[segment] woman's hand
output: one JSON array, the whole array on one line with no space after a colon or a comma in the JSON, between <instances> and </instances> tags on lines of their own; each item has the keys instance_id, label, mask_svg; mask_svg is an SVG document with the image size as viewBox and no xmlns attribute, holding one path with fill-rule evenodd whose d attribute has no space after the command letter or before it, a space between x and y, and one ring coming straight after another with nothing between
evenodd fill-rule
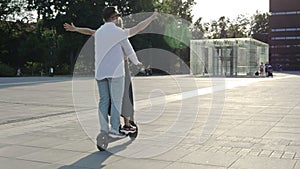
<instances>
[{"instance_id":1,"label":"woman's hand","mask_svg":"<svg viewBox=\"0 0 300 169\"><path fill-rule=\"evenodd\" d=\"M154 19L157 19L158 11L159 10L155 9L151 17Z\"/></svg>"},{"instance_id":2,"label":"woman's hand","mask_svg":"<svg viewBox=\"0 0 300 169\"><path fill-rule=\"evenodd\" d=\"M63 25L66 31L68 31L75 32L76 30L76 28L74 24L73 23L69 24L68 23L64 23L64 25Z\"/></svg>"}]
</instances>

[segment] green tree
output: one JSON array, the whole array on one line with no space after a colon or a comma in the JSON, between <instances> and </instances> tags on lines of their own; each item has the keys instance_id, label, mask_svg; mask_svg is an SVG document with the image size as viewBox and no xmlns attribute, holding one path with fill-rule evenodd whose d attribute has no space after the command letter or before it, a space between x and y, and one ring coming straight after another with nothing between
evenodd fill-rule
<instances>
[{"instance_id":1,"label":"green tree","mask_svg":"<svg viewBox=\"0 0 300 169\"><path fill-rule=\"evenodd\" d=\"M249 26L250 22L248 18L244 15L238 15L238 16L235 20L231 21L230 20L229 26L227 32L227 37L230 38L239 38L248 37L249 31Z\"/></svg>"},{"instance_id":2,"label":"green tree","mask_svg":"<svg viewBox=\"0 0 300 169\"><path fill-rule=\"evenodd\" d=\"M154 7L158 7L160 12L176 16L181 18L192 23L193 15L191 14L192 10L192 7L197 3L193 0L163 0L159 1L155 0L153 3Z\"/></svg>"},{"instance_id":3,"label":"green tree","mask_svg":"<svg viewBox=\"0 0 300 169\"><path fill-rule=\"evenodd\" d=\"M268 42L268 36L270 29L269 24L269 20L270 14L268 13L261 13L257 11L252 17L250 25L251 29L251 31L249 33L250 36L255 39L262 41L266 43Z\"/></svg>"},{"instance_id":4,"label":"green tree","mask_svg":"<svg viewBox=\"0 0 300 169\"><path fill-rule=\"evenodd\" d=\"M230 20L232 19L227 18L224 16L220 17L217 21L215 20L212 21L207 23L201 23L201 20L195 22L194 25L198 30L199 31L203 31L204 29L204 37L211 38L211 39L224 38L235 38L250 37L267 43L268 39L269 25L269 16L271 16L267 13L263 13L257 12L251 17L249 17L241 14L237 16L237 18Z\"/></svg>"},{"instance_id":5,"label":"green tree","mask_svg":"<svg viewBox=\"0 0 300 169\"><path fill-rule=\"evenodd\" d=\"M195 0L185 0L187 1L179 0L164 0L160 1L154 1L154 6L159 8L159 12L169 14L159 19L162 24L162 29L165 30L164 34L159 41L155 42L161 46L165 47L164 50L167 50L175 54L189 66L189 54L190 50L188 46L189 42L193 36L192 32L193 30L192 25L192 21L193 17L191 13L192 8L195 4ZM176 67L177 63L172 63L172 67Z\"/></svg>"},{"instance_id":6,"label":"green tree","mask_svg":"<svg viewBox=\"0 0 300 169\"><path fill-rule=\"evenodd\" d=\"M27 0L0 0L0 19L1 21L10 20L15 20L17 16L22 16L25 8L25 1Z\"/></svg>"},{"instance_id":7,"label":"green tree","mask_svg":"<svg viewBox=\"0 0 300 169\"><path fill-rule=\"evenodd\" d=\"M53 49L53 39L51 39L51 36L55 34L54 30L45 30L39 31L39 29L34 29L26 34L26 38L22 39L18 49L19 56L24 59L21 61L22 65L27 69L26 72L32 75L40 74L40 70L41 71L47 72L45 71L50 67L53 60L56 60L52 57L56 55L51 55L51 53Z\"/></svg>"},{"instance_id":8,"label":"green tree","mask_svg":"<svg viewBox=\"0 0 300 169\"><path fill-rule=\"evenodd\" d=\"M197 19L196 22L195 21L192 27L193 37L193 39L200 39L204 37L204 35L208 30L208 28L207 23L202 23L202 19L201 17Z\"/></svg>"},{"instance_id":9,"label":"green tree","mask_svg":"<svg viewBox=\"0 0 300 169\"><path fill-rule=\"evenodd\" d=\"M213 20L209 25L208 28L207 34L208 38L216 39L219 38L227 38L228 29L230 22L229 18L227 18L224 16L223 16L219 18L218 21Z\"/></svg>"},{"instance_id":10,"label":"green tree","mask_svg":"<svg viewBox=\"0 0 300 169\"><path fill-rule=\"evenodd\" d=\"M119 11L121 12L123 16L125 16L131 14L139 13L144 12L152 12L154 9L153 0L141 0L137 1L121 0L105 0L105 5L108 6L117 6Z\"/></svg>"},{"instance_id":11,"label":"green tree","mask_svg":"<svg viewBox=\"0 0 300 169\"><path fill-rule=\"evenodd\" d=\"M250 20L244 15L238 15L237 18L236 18L232 20L224 16L220 17L218 20L214 20L208 23L202 23L196 22L194 25L198 27L202 30L204 30L204 36L211 39L228 38L236 38L249 37L250 25Z\"/></svg>"},{"instance_id":12,"label":"green tree","mask_svg":"<svg viewBox=\"0 0 300 169\"><path fill-rule=\"evenodd\" d=\"M101 14L105 6L105 1L89 0L79 0L81 1L65 0L56 1L52 0L28 0L29 8L37 11L38 18L41 22L41 29L46 30L53 30L49 37L49 39L51 35L51 46L49 46L53 48L53 60L48 66L54 66L57 71L64 72L61 70L65 70L62 65L70 65L68 72L72 72L77 57L82 47L89 37L77 34L66 32L63 28L63 23L68 22L74 22L75 25L80 26L88 26L96 30L103 22Z\"/></svg>"}]
</instances>

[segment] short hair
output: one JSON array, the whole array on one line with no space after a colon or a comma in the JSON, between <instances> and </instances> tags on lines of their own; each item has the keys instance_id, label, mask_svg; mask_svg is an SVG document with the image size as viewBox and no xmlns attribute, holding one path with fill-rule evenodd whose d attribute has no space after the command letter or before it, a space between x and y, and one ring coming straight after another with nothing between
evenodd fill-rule
<instances>
[{"instance_id":1,"label":"short hair","mask_svg":"<svg viewBox=\"0 0 300 169\"><path fill-rule=\"evenodd\" d=\"M106 7L103 11L103 17L105 21L108 21L111 17L116 16L120 16L120 13L118 11L116 6L108 6L110 7Z\"/></svg>"}]
</instances>

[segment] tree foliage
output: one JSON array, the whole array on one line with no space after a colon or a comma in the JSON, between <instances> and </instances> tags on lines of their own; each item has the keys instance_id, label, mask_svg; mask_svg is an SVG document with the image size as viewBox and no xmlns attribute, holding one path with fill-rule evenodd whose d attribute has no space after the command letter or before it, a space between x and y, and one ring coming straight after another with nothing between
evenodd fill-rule
<instances>
[{"instance_id":1,"label":"tree foliage","mask_svg":"<svg viewBox=\"0 0 300 169\"><path fill-rule=\"evenodd\" d=\"M200 17L193 25L196 30L204 32L204 37L212 39L225 38L234 38L251 37L262 41L267 43L268 39L269 27L268 25L269 21L269 14L267 13L263 13L255 12L257 13L250 17L245 15L239 15L234 19L230 19L224 16L221 16L218 20L214 20L210 22L202 23Z\"/></svg>"},{"instance_id":2,"label":"tree foliage","mask_svg":"<svg viewBox=\"0 0 300 169\"><path fill-rule=\"evenodd\" d=\"M9 17L12 17L16 15L19 15L21 11L21 7L23 6L21 2L18 0L0 0L0 20L3 20L1 21L8 19L12 19Z\"/></svg>"},{"instance_id":3,"label":"tree foliage","mask_svg":"<svg viewBox=\"0 0 300 169\"><path fill-rule=\"evenodd\" d=\"M251 27L250 36L258 40L262 41L266 43L268 42L268 35L270 31L269 22L270 14L268 13L261 13L257 11L255 15L252 16L252 22L250 24Z\"/></svg>"}]
</instances>

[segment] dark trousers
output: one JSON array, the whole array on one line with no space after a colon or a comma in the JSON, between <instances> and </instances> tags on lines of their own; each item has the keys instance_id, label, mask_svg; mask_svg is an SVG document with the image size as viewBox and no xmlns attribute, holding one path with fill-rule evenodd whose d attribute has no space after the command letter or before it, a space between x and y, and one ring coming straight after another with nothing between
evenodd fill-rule
<instances>
[{"instance_id":1,"label":"dark trousers","mask_svg":"<svg viewBox=\"0 0 300 169\"><path fill-rule=\"evenodd\" d=\"M126 117L130 117L130 121L134 121L134 109L133 94L131 78L128 61L125 61L125 76L124 91L122 105L121 116ZM109 109L110 111L110 108ZM110 115L110 112L109 113Z\"/></svg>"}]
</instances>

